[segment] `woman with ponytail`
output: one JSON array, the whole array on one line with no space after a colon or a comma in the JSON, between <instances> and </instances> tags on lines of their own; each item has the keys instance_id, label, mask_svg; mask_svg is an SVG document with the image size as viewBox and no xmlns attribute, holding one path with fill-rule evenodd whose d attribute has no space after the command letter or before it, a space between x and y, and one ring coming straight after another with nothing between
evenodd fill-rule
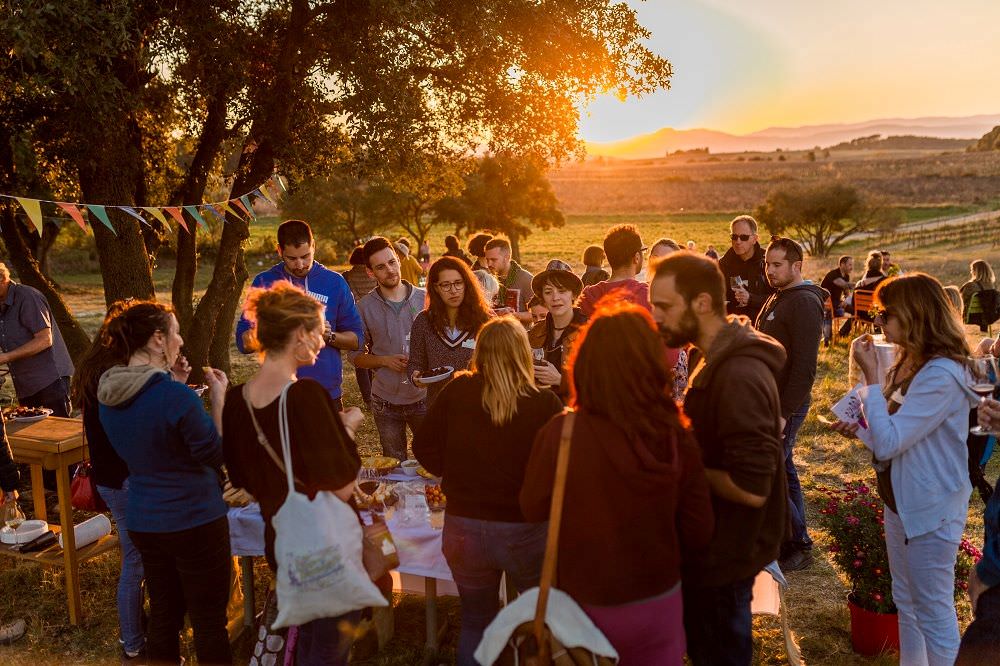
<instances>
[{"instance_id":1,"label":"woman with ponytail","mask_svg":"<svg viewBox=\"0 0 1000 666\"><path fill-rule=\"evenodd\" d=\"M148 660L152 663L180 663L179 636L187 612L194 632L195 650L200 664L231 664L231 651L226 628L231 569L227 512L219 484L222 463L221 416L228 379L220 370L205 369L212 402L212 418L205 412L201 399L183 381L176 381L169 370L178 363L182 341L177 320L169 306L136 300L113 310L106 319L99 363L111 365L100 377L96 391L100 422L114 451L126 463L128 480L126 520L128 536L140 553L150 600L150 615L146 644Z\"/></svg>"}]
</instances>

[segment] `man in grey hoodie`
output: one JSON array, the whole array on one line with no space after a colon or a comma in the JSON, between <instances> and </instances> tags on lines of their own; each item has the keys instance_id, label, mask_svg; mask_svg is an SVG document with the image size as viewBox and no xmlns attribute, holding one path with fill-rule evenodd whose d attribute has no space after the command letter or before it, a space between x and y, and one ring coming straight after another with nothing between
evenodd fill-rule
<instances>
[{"instance_id":1,"label":"man in grey hoodie","mask_svg":"<svg viewBox=\"0 0 1000 666\"><path fill-rule=\"evenodd\" d=\"M412 433L419 427L426 413L426 390L418 387L407 379L406 372L409 353L409 337L413 321L424 308L425 291L401 279L401 269L398 256L388 240L382 237L375 237L368 241L363 248L367 271L377 282L377 287L359 300L357 304L363 324L364 338L358 351L348 353L348 357L357 368L374 370L371 393L372 411L379 436L383 454L402 460L407 460L407 425Z\"/></svg>"},{"instance_id":2,"label":"man in grey hoodie","mask_svg":"<svg viewBox=\"0 0 1000 666\"><path fill-rule=\"evenodd\" d=\"M804 280L802 276L803 252L800 245L789 238L775 237L769 245L765 255L765 271L768 282L775 291L763 305L756 322L756 328L779 341L786 350L787 360L777 378L780 395L789 508L792 530L791 539L783 545L779 564L784 572L807 568L812 562L812 541L807 533L803 495L793 459L793 450L798 431L805 419L810 405L810 395L816 374L818 350L822 334L825 301L829 294L825 289Z\"/></svg>"}]
</instances>

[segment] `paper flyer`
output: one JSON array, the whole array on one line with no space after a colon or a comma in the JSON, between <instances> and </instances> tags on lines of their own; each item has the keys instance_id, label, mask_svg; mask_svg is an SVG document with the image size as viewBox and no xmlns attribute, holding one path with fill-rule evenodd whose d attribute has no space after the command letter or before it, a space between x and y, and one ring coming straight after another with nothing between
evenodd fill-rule
<instances>
[{"instance_id":1,"label":"paper flyer","mask_svg":"<svg viewBox=\"0 0 1000 666\"><path fill-rule=\"evenodd\" d=\"M861 441L867 445L872 444L872 437L864 413L862 399L863 393L869 389L861 383L851 389L842 399L830 408L833 413L840 421L847 423L857 423L859 427L856 434Z\"/></svg>"}]
</instances>

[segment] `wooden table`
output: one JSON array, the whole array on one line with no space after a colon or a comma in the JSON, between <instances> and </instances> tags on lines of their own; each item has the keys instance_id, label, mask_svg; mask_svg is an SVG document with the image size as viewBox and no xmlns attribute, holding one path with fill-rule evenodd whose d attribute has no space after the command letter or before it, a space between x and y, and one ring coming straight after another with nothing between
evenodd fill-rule
<instances>
[{"instance_id":1,"label":"wooden table","mask_svg":"<svg viewBox=\"0 0 1000 666\"><path fill-rule=\"evenodd\" d=\"M0 554L54 566L63 566L65 570L67 603L71 625L79 624L82 614L78 564L118 546L118 538L113 535L108 535L80 549L76 548L73 527L73 514L68 466L83 461L86 452L80 419L49 417L34 423L6 422L6 429L15 462L30 464L32 494L35 518L46 521L47 515L42 475L42 470L53 470L56 474L60 524L49 526L56 534L63 533L63 549L56 544L41 552L22 554L0 543Z\"/></svg>"}]
</instances>

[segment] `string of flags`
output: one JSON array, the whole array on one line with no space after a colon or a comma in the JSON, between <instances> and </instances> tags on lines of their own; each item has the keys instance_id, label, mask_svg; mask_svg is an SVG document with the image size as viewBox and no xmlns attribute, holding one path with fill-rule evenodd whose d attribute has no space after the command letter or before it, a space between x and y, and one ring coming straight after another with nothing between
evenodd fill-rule
<instances>
[{"instance_id":1,"label":"string of flags","mask_svg":"<svg viewBox=\"0 0 1000 666\"><path fill-rule=\"evenodd\" d=\"M17 200L39 235L42 231L44 219L53 219L49 216L43 217L42 204L50 204L68 215L86 233L88 216L92 227L95 222L99 222L117 235L108 215L109 210L117 209L137 219L142 225L151 226L140 210L147 214L170 230L167 215L187 232L191 233L184 213L200 227L207 228L206 213L223 222L227 213L250 220L256 220L252 197L262 199L275 206L279 192L287 192L287 188L281 176L273 174L267 181L248 193L220 202L173 206L144 206L138 207L123 205L92 204L75 202L62 202L0 194L0 198Z\"/></svg>"}]
</instances>

